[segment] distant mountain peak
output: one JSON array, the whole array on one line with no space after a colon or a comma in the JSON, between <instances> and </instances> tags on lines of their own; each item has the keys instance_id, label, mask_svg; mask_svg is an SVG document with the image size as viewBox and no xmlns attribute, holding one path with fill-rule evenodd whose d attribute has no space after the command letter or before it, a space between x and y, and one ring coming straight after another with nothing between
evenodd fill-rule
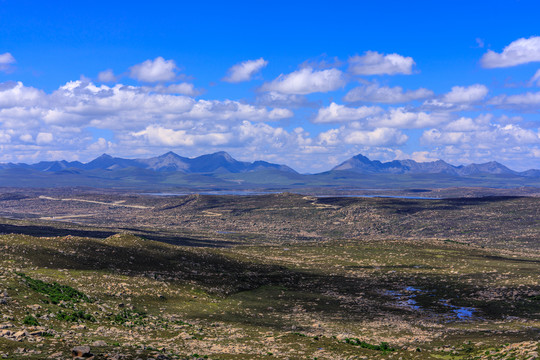
<instances>
[{"instance_id":1,"label":"distant mountain peak","mask_svg":"<svg viewBox=\"0 0 540 360\"><path fill-rule=\"evenodd\" d=\"M365 156L361 154L356 154L358 155L353 156L353 158L359 160L367 162L371 162L371 160Z\"/></svg>"},{"instance_id":2,"label":"distant mountain peak","mask_svg":"<svg viewBox=\"0 0 540 360\"><path fill-rule=\"evenodd\" d=\"M236 161L230 154L224 151L219 151L209 155L216 157L220 157L224 158L228 161Z\"/></svg>"},{"instance_id":3,"label":"distant mountain peak","mask_svg":"<svg viewBox=\"0 0 540 360\"><path fill-rule=\"evenodd\" d=\"M182 158L179 155L172 151L170 151L168 152L163 154L157 157L160 158L165 158L169 157L178 158Z\"/></svg>"},{"instance_id":4,"label":"distant mountain peak","mask_svg":"<svg viewBox=\"0 0 540 360\"><path fill-rule=\"evenodd\" d=\"M367 174L372 173L413 174L447 174L451 175L464 176L482 174L518 174L505 166L495 161L491 161L483 164L472 164L464 166L454 166L442 160L438 160L429 162L418 162L412 159L400 160L396 160L388 162L373 161L361 154L358 154L345 161L332 169L334 171L340 171L344 170Z\"/></svg>"}]
</instances>

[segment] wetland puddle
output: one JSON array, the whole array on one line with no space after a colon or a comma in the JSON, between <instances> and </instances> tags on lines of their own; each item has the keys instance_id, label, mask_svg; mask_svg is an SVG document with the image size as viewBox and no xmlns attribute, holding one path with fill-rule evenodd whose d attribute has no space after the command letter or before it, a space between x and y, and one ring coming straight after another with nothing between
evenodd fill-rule
<instances>
[{"instance_id":1,"label":"wetland puddle","mask_svg":"<svg viewBox=\"0 0 540 360\"><path fill-rule=\"evenodd\" d=\"M445 314L440 314L424 307L418 303L417 296L429 294L429 296L434 296L434 294L430 294L430 292L426 290L416 288L411 286L406 286L402 291L388 290L384 292L385 295L394 298L395 303L398 307L412 311L416 311L428 313L431 315L440 316L440 315L449 320L472 320L477 309L470 307L456 306L449 303L449 300L443 299L436 300L433 304L438 305L449 310L449 312Z\"/></svg>"}]
</instances>

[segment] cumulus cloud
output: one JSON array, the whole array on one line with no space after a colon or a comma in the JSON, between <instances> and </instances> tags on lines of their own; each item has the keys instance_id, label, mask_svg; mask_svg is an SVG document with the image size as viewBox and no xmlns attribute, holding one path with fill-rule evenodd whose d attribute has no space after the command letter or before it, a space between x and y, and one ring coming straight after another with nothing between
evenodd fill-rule
<instances>
[{"instance_id":1,"label":"cumulus cloud","mask_svg":"<svg viewBox=\"0 0 540 360\"><path fill-rule=\"evenodd\" d=\"M421 137L421 142L425 144L436 145L450 145L459 146L462 148L469 148L499 150L503 148L510 148L530 144L540 144L540 134L538 130L526 129L517 124L503 124L499 123L490 115L483 115L474 119L464 117L448 124L445 128L439 129L435 128L429 129L424 131Z\"/></svg>"},{"instance_id":2,"label":"cumulus cloud","mask_svg":"<svg viewBox=\"0 0 540 360\"><path fill-rule=\"evenodd\" d=\"M380 107L372 107L364 106L356 108L347 107L343 105L337 104L333 102L327 107L320 108L316 117L313 121L315 123L329 123L344 122L355 121L363 119L369 116L374 115L383 111Z\"/></svg>"},{"instance_id":3,"label":"cumulus cloud","mask_svg":"<svg viewBox=\"0 0 540 360\"><path fill-rule=\"evenodd\" d=\"M270 108L228 100L198 100L182 95L167 93L173 91L191 91L191 86L181 89L173 89L163 85L137 87L118 84L113 86L99 85L79 80L69 82L49 94L37 89L13 82L0 84L0 138L4 151L9 148L13 154L28 149L38 153L42 147L49 149L53 146L64 154L69 154L68 148L83 154L78 150L85 149L89 153L97 153L113 149L117 151L123 149L131 156L134 150L148 147L187 146L209 146L218 148L222 145L237 146L239 139L244 132L239 131L244 121L250 121L252 128L263 129L255 124L290 118L293 114L288 108ZM102 139L94 140L88 131L88 127L111 130L115 135L115 144ZM2 156L1 159L18 160L13 157ZM288 134L285 139L298 137ZM268 124L266 129L275 129Z\"/></svg>"},{"instance_id":4,"label":"cumulus cloud","mask_svg":"<svg viewBox=\"0 0 540 360\"><path fill-rule=\"evenodd\" d=\"M403 88L398 86L394 87L383 86L381 87L377 84L369 84L363 86L357 87L350 90L345 96L343 100L347 102L365 102L388 103L403 103L432 97L435 94L430 90L423 88L413 90L403 91Z\"/></svg>"},{"instance_id":5,"label":"cumulus cloud","mask_svg":"<svg viewBox=\"0 0 540 360\"><path fill-rule=\"evenodd\" d=\"M108 150L113 146L112 142L108 141L104 138L100 137L93 143L88 146L88 150L95 152L100 152L100 153L104 152Z\"/></svg>"},{"instance_id":6,"label":"cumulus cloud","mask_svg":"<svg viewBox=\"0 0 540 360\"><path fill-rule=\"evenodd\" d=\"M280 108L275 108L270 111L264 107L259 107L252 105L229 100L220 101L216 100L198 100L189 111L181 115L182 118L193 119L232 120L268 121L273 121L291 117L293 114L291 110Z\"/></svg>"},{"instance_id":7,"label":"cumulus cloud","mask_svg":"<svg viewBox=\"0 0 540 360\"><path fill-rule=\"evenodd\" d=\"M26 133L21 135L20 134L19 139L22 141L28 143L34 142L34 139L32 135Z\"/></svg>"},{"instance_id":8,"label":"cumulus cloud","mask_svg":"<svg viewBox=\"0 0 540 360\"><path fill-rule=\"evenodd\" d=\"M370 130L355 130L348 127L341 127L337 129L331 129L321 133L317 137L317 142L320 146L341 148L345 145L360 145L373 147L386 146L393 146L402 145L408 140L408 136L404 134L398 129L385 128L383 127Z\"/></svg>"},{"instance_id":9,"label":"cumulus cloud","mask_svg":"<svg viewBox=\"0 0 540 360\"><path fill-rule=\"evenodd\" d=\"M242 82L251 80L253 76L257 73L269 63L265 59L261 58L254 60L248 60L235 65L231 67L228 71L228 75L223 78L223 81L234 83Z\"/></svg>"},{"instance_id":10,"label":"cumulus cloud","mask_svg":"<svg viewBox=\"0 0 540 360\"><path fill-rule=\"evenodd\" d=\"M178 94L192 96L197 96L200 92L194 88L194 85L186 82L175 84L171 84L167 86L160 84L153 87L142 87L150 92L155 92L165 94Z\"/></svg>"},{"instance_id":11,"label":"cumulus cloud","mask_svg":"<svg viewBox=\"0 0 540 360\"><path fill-rule=\"evenodd\" d=\"M521 111L528 111L540 109L540 92L527 92L527 93L511 95L503 95L497 96L493 98L489 101L489 104L494 105L498 107L511 109Z\"/></svg>"},{"instance_id":12,"label":"cumulus cloud","mask_svg":"<svg viewBox=\"0 0 540 360\"><path fill-rule=\"evenodd\" d=\"M42 105L45 98L45 93L42 91L32 87L25 87L22 82L14 82L10 81L8 82L0 83L0 108L5 108L3 109L11 108Z\"/></svg>"},{"instance_id":13,"label":"cumulus cloud","mask_svg":"<svg viewBox=\"0 0 540 360\"><path fill-rule=\"evenodd\" d=\"M489 92L489 90L485 85L479 84L474 84L469 86L456 86L452 87L451 91L437 98L425 101L423 104L423 108L432 110L451 111L467 110L478 104L485 99Z\"/></svg>"},{"instance_id":14,"label":"cumulus cloud","mask_svg":"<svg viewBox=\"0 0 540 360\"><path fill-rule=\"evenodd\" d=\"M259 105L274 107L290 107L294 108L299 107L313 107L318 104L308 101L305 95L288 94L284 94L274 91L270 91L265 93L259 94L256 99L256 104Z\"/></svg>"},{"instance_id":15,"label":"cumulus cloud","mask_svg":"<svg viewBox=\"0 0 540 360\"><path fill-rule=\"evenodd\" d=\"M117 77L114 74L111 68L103 71L98 74L98 81L106 83L113 82L117 81Z\"/></svg>"},{"instance_id":16,"label":"cumulus cloud","mask_svg":"<svg viewBox=\"0 0 540 360\"><path fill-rule=\"evenodd\" d=\"M53 134L48 132L39 132L36 138L36 143L39 145L43 145L51 143L53 140Z\"/></svg>"},{"instance_id":17,"label":"cumulus cloud","mask_svg":"<svg viewBox=\"0 0 540 360\"><path fill-rule=\"evenodd\" d=\"M277 78L271 82L263 84L260 89L262 91L273 91L284 94L291 94L304 95L317 92L327 92L336 90L342 87L347 83L341 71L335 68L331 69L317 71L312 68L306 67L286 75L282 74Z\"/></svg>"},{"instance_id":18,"label":"cumulus cloud","mask_svg":"<svg viewBox=\"0 0 540 360\"><path fill-rule=\"evenodd\" d=\"M11 66L16 62L15 58L13 57L11 53L5 52L7 53L0 54L0 71L7 72L11 70Z\"/></svg>"},{"instance_id":19,"label":"cumulus cloud","mask_svg":"<svg viewBox=\"0 0 540 360\"><path fill-rule=\"evenodd\" d=\"M11 135L13 132L13 130L0 130L0 143L10 143L11 141Z\"/></svg>"},{"instance_id":20,"label":"cumulus cloud","mask_svg":"<svg viewBox=\"0 0 540 360\"><path fill-rule=\"evenodd\" d=\"M464 132L481 131L488 130L490 126L490 122L493 117L489 115L478 116L476 119L466 117L462 117L458 119L452 121L445 125L444 128L445 131L454 132Z\"/></svg>"},{"instance_id":21,"label":"cumulus cloud","mask_svg":"<svg viewBox=\"0 0 540 360\"><path fill-rule=\"evenodd\" d=\"M408 136L404 134L400 131L396 129L386 128L378 128L371 131L364 130L362 131L353 131L344 136L344 141L349 144L355 144L372 146L395 145L402 145L408 140Z\"/></svg>"},{"instance_id":22,"label":"cumulus cloud","mask_svg":"<svg viewBox=\"0 0 540 360\"><path fill-rule=\"evenodd\" d=\"M178 146L210 145L214 146L227 144L231 139L231 134L218 133L190 134L185 130L175 130L162 127L161 126L151 125L141 131L132 133L133 136L138 137L145 137L148 142L152 145L177 147Z\"/></svg>"},{"instance_id":23,"label":"cumulus cloud","mask_svg":"<svg viewBox=\"0 0 540 360\"><path fill-rule=\"evenodd\" d=\"M412 74L412 69L415 63L412 57L405 57L395 53L386 55L373 51L368 51L362 56L357 55L349 59L349 71L356 75L385 75L408 74Z\"/></svg>"},{"instance_id":24,"label":"cumulus cloud","mask_svg":"<svg viewBox=\"0 0 540 360\"><path fill-rule=\"evenodd\" d=\"M255 123L245 120L228 126L216 127L212 131L196 127L185 129L174 129L159 125L151 125L140 131L130 133L134 140L155 146L195 148L202 147L206 149L210 147L227 148L241 147L250 151L261 151L261 149L270 149L274 152L289 155L293 154L292 149L299 149L311 146L312 141L301 127L289 132L281 127L276 127L263 123Z\"/></svg>"},{"instance_id":25,"label":"cumulus cloud","mask_svg":"<svg viewBox=\"0 0 540 360\"><path fill-rule=\"evenodd\" d=\"M537 37L521 38L512 42L507 46L503 50L500 54L490 50L482 56L480 62L483 67L488 68L501 68L514 66L534 62L540 61L540 37L536 36Z\"/></svg>"},{"instance_id":26,"label":"cumulus cloud","mask_svg":"<svg viewBox=\"0 0 540 360\"><path fill-rule=\"evenodd\" d=\"M163 82L175 80L177 67L174 60L166 60L162 57L158 57L153 60L148 60L130 67L130 77L143 82Z\"/></svg>"},{"instance_id":27,"label":"cumulus cloud","mask_svg":"<svg viewBox=\"0 0 540 360\"><path fill-rule=\"evenodd\" d=\"M485 98L489 92L488 88L484 85L480 84L475 84L467 87L457 86L452 87L451 91L443 96L442 99L443 102L452 104L473 103L479 102Z\"/></svg>"},{"instance_id":28,"label":"cumulus cloud","mask_svg":"<svg viewBox=\"0 0 540 360\"><path fill-rule=\"evenodd\" d=\"M392 128L411 129L415 129L438 125L448 121L448 115L444 113L413 112L401 107L402 108L392 108L378 116L371 117L367 120L371 127L383 127Z\"/></svg>"}]
</instances>

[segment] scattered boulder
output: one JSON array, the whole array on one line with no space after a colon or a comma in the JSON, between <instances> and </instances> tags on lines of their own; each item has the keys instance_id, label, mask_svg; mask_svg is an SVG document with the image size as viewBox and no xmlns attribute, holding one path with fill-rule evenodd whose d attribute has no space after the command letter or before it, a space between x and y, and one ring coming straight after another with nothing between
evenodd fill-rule
<instances>
[{"instance_id":1,"label":"scattered boulder","mask_svg":"<svg viewBox=\"0 0 540 360\"><path fill-rule=\"evenodd\" d=\"M107 346L107 343L105 341L101 340L97 340L92 343L92 346L97 347Z\"/></svg>"},{"instance_id":2,"label":"scattered boulder","mask_svg":"<svg viewBox=\"0 0 540 360\"><path fill-rule=\"evenodd\" d=\"M71 350L72 352L72 357L77 358L91 358L94 356L93 355L90 351L90 347L88 346L76 346Z\"/></svg>"},{"instance_id":3,"label":"scattered boulder","mask_svg":"<svg viewBox=\"0 0 540 360\"><path fill-rule=\"evenodd\" d=\"M27 336L28 335L27 331L24 330L20 330L22 331L19 331L14 334L13 335L17 341L18 341Z\"/></svg>"}]
</instances>

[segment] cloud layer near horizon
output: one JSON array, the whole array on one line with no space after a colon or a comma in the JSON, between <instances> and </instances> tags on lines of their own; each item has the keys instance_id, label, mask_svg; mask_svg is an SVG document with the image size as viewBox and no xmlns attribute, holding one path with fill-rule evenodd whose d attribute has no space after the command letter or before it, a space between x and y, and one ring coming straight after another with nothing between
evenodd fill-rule
<instances>
[{"instance_id":1,"label":"cloud layer near horizon","mask_svg":"<svg viewBox=\"0 0 540 360\"><path fill-rule=\"evenodd\" d=\"M50 92L15 81L0 82L0 162L49 160L53 159L88 160L104 152L119 156L156 155L173 149L186 157L225 149L241 160L263 160L284 163L301 171L323 171L345 158L361 153L380 160L411 158L421 160L441 158L454 164L497 160L503 162L520 162L520 168L534 167L540 158L540 126L529 118L540 111L540 92L530 89L508 93L496 91L481 83L454 84L439 94L425 86L408 88L390 84L396 76L414 77L416 62L411 56L366 51L362 55L350 56L347 62L306 62L297 68L268 79L263 78L261 71L267 72L273 64L263 58L241 61L228 67L222 80L231 84L253 83L248 97L212 99L204 96L206 90L196 88L191 78L183 74L175 60L158 57L140 62L118 72L108 69L101 71L94 81L86 78L70 81ZM506 67L540 61L540 37L515 40L499 53L490 50L479 60L484 68ZM0 55L0 71L12 71L15 58L8 52ZM527 87L540 85L538 71L530 74Z\"/></svg>"}]
</instances>

